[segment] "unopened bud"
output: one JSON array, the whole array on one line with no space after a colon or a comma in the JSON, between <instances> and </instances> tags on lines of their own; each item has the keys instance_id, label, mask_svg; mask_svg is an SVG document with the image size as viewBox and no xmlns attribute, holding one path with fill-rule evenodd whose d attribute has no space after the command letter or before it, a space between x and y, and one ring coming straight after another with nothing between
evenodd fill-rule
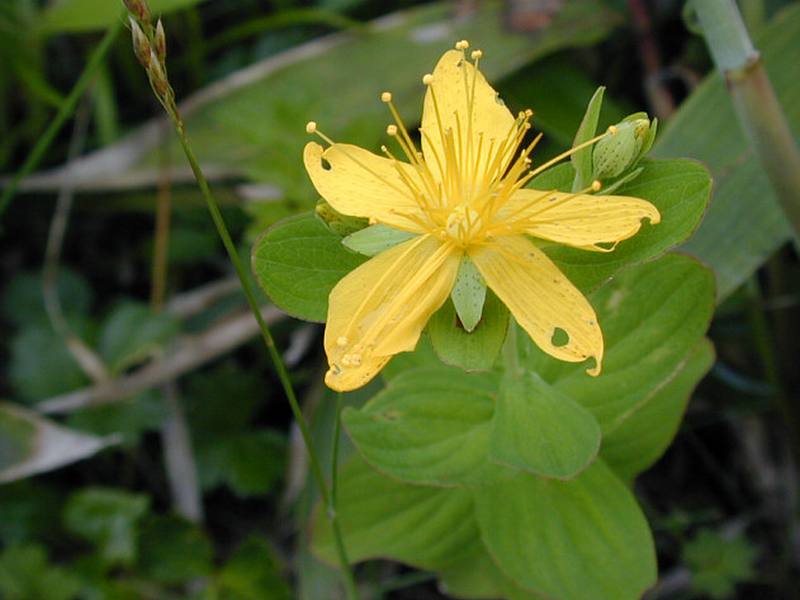
<instances>
[{"instance_id":1,"label":"unopened bud","mask_svg":"<svg viewBox=\"0 0 800 600\"><path fill-rule=\"evenodd\" d=\"M151 82L156 92L161 98L165 98L169 88L169 84L164 70L157 56L154 51L151 51L149 63L147 67L147 72Z\"/></svg>"},{"instance_id":2,"label":"unopened bud","mask_svg":"<svg viewBox=\"0 0 800 600\"><path fill-rule=\"evenodd\" d=\"M155 50L157 55L162 62L166 59L166 55L167 51L165 31L160 17L156 25L154 37Z\"/></svg>"},{"instance_id":3,"label":"unopened bud","mask_svg":"<svg viewBox=\"0 0 800 600\"><path fill-rule=\"evenodd\" d=\"M131 16L129 18L131 29L132 38L134 53L141 65L146 69L148 69L150 60L151 48L149 40L140 27L135 19Z\"/></svg>"},{"instance_id":4,"label":"unopened bud","mask_svg":"<svg viewBox=\"0 0 800 600\"><path fill-rule=\"evenodd\" d=\"M123 0L124 4L130 13L136 17L141 22L146 23L150 23L152 19L148 4L147 4L146 0Z\"/></svg>"},{"instance_id":5,"label":"unopened bud","mask_svg":"<svg viewBox=\"0 0 800 600\"><path fill-rule=\"evenodd\" d=\"M613 127L613 133L604 137L595 145L593 153L593 177L601 179L615 178L633 167L650 148L655 135L655 122L651 128L651 122L645 113L635 113Z\"/></svg>"}]
</instances>

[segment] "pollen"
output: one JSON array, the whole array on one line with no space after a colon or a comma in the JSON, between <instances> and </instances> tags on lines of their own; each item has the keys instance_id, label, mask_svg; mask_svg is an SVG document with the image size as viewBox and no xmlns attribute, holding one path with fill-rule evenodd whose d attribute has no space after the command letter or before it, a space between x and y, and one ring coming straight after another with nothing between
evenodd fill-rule
<instances>
[{"instance_id":1,"label":"pollen","mask_svg":"<svg viewBox=\"0 0 800 600\"><path fill-rule=\"evenodd\" d=\"M307 134L312 134L316 132L317 128L317 123L314 121L309 121L306 125L305 129Z\"/></svg>"},{"instance_id":2,"label":"pollen","mask_svg":"<svg viewBox=\"0 0 800 600\"><path fill-rule=\"evenodd\" d=\"M594 180L591 185L591 190L595 192L599 191L602 187L602 183L598 180Z\"/></svg>"},{"instance_id":3,"label":"pollen","mask_svg":"<svg viewBox=\"0 0 800 600\"><path fill-rule=\"evenodd\" d=\"M471 54L471 58L476 61L483 57L483 51L479 50L474 50Z\"/></svg>"},{"instance_id":4,"label":"pollen","mask_svg":"<svg viewBox=\"0 0 800 600\"><path fill-rule=\"evenodd\" d=\"M422 79L423 84L427 86L431 85L433 82L433 75L429 73L423 76Z\"/></svg>"},{"instance_id":5,"label":"pollen","mask_svg":"<svg viewBox=\"0 0 800 600\"><path fill-rule=\"evenodd\" d=\"M392 93L387 91L384 91L381 95L381 101L385 103L391 102L392 100Z\"/></svg>"},{"instance_id":6,"label":"pollen","mask_svg":"<svg viewBox=\"0 0 800 600\"><path fill-rule=\"evenodd\" d=\"M460 40L455 44L455 48L458 50L466 50L469 46L469 42L466 40Z\"/></svg>"},{"instance_id":7,"label":"pollen","mask_svg":"<svg viewBox=\"0 0 800 600\"><path fill-rule=\"evenodd\" d=\"M391 124L386 127L386 134L392 137L396 136L398 132L398 129L396 125L392 124Z\"/></svg>"}]
</instances>

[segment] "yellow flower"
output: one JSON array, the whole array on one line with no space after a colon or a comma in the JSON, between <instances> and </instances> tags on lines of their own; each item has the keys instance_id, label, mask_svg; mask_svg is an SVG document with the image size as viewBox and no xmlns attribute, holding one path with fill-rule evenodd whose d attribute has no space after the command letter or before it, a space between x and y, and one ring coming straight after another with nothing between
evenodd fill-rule
<instances>
[{"instance_id":1,"label":"yellow flower","mask_svg":"<svg viewBox=\"0 0 800 600\"><path fill-rule=\"evenodd\" d=\"M532 112L527 110L514 118L479 70L480 50L467 54L464 40L442 56L433 73L422 78L427 87L420 130L422 149L418 151L397 113L389 91L382 94L397 123L386 128L405 153L408 163L399 160L384 146L384 158L353 145L334 143L310 121L306 131L320 135L330 146L326 149L313 141L304 148L304 164L317 190L337 211L415 234L413 238L377 255L344 277L331 292L324 342L330 368L324 381L334 390L352 390L369 382L396 353L413 350L430 316L441 307L451 293L462 259L469 256L486 282L539 347L556 358L574 363L594 358L589 374L599 375L603 354L603 338L593 307L528 236L587 250L610 251L618 242L636 234L644 218L655 224L661 219L657 208L642 199L620 196L598 196L587 193L599 190L599 182L577 194L523 188L531 178L569 153L530 171L529 155L541 135L522 150ZM559 345L554 337L561 329L569 339Z\"/></svg>"}]
</instances>

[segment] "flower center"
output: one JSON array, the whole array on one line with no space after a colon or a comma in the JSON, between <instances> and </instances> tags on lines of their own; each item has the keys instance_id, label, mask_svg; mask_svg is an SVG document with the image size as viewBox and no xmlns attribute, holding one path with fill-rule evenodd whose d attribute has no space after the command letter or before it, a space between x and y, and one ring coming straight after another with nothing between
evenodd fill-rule
<instances>
[{"instance_id":1,"label":"flower center","mask_svg":"<svg viewBox=\"0 0 800 600\"><path fill-rule=\"evenodd\" d=\"M471 242L480 237L484 229L484 222L480 214L471 207L462 204L455 207L448 216L445 224L441 231L441 236L451 240L461 247L466 247Z\"/></svg>"}]
</instances>

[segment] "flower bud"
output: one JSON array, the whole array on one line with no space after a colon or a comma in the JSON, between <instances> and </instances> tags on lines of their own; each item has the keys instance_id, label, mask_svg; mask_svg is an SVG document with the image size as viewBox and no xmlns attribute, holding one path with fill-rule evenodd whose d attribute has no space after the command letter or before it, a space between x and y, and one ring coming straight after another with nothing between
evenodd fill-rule
<instances>
[{"instance_id":1,"label":"flower bud","mask_svg":"<svg viewBox=\"0 0 800 600\"><path fill-rule=\"evenodd\" d=\"M166 55L167 51L165 31L161 19L159 18L155 29L154 38L155 50L158 57L162 62L166 59Z\"/></svg>"},{"instance_id":2,"label":"flower bud","mask_svg":"<svg viewBox=\"0 0 800 600\"><path fill-rule=\"evenodd\" d=\"M656 127L656 122L651 123L646 113L637 113L627 117L613 128L614 133L611 133L596 143L593 153L593 177L599 179L608 179L617 177L634 166L649 149L654 139Z\"/></svg>"},{"instance_id":3,"label":"flower bud","mask_svg":"<svg viewBox=\"0 0 800 600\"><path fill-rule=\"evenodd\" d=\"M129 17L134 53L136 57L142 66L147 69L149 65L151 52L151 48L149 40L133 17Z\"/></svg>"},{"instance_id":4,"label":"flower bud","mask_svg":"<svg viewBox=\"0 0 800 600\"><path fill-rule=\"evenodd\" d=\"M124 4L130 13L136 17L140 22L149 24L151 21L151 14L146 0L123 0Z\"/></svg>"},{"instance_id":5,"label":"flower bud","mask_svg":"<svg viewBox=\"0 0 800 600\"><path fill-rule=\"evenodd\" d=\"M320 199L315 208L315 212L318 218L320 218L332 232L340 236L344 237L363 229L369 225L369 221L365 218L355 217L344 215L335 210L332 206L323 199Z\"/></svg>"}]
</instances>

